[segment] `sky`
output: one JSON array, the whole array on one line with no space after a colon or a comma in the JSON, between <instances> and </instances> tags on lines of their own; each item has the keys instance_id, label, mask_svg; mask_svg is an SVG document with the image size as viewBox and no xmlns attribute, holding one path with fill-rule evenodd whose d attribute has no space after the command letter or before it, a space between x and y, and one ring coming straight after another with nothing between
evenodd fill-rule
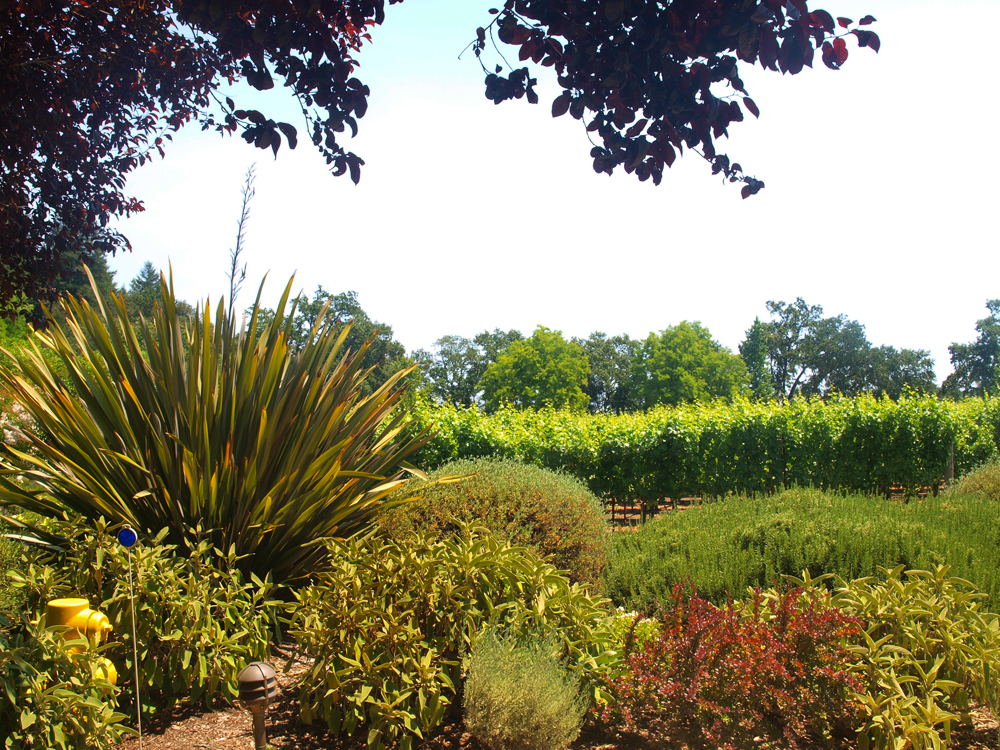
<instances>
[{"instance_id":1,"label":"sky","mask_svg":"<svg viewBox=\"0 0 1000 750\"><path fill-rule=\"evenodd\" d=\"M389 325L408 350L429 349L439 337L515 328L529 335L539 324L582 339L597 331L640 338L685 320L702 322L721 343L735 351L755 318L768 319L766 301L796 299L861 322L872 344L929 350L941 380L950 372L948 344L973 340L987 300L1000 297L1000 243L996 230L1000 189L992 170L998 159L998 98L990 93L996 65L992 30L1000 26L1000 4L993 0L829 0L809 4L845 17L876 16L881 52L850 46L850 58L840 72L818 66L793 77L743 66L742 76L762 115L733 125L716 146L767 184L759 194L742 201L738 185L723 184L694 153L676 161L659 187L626 174L594 174L584 127L567 115L554 120L549 107L559 90L550 69L538 68L540 105L517 101L495 105L484 97L483 74L472 54L458 55L488 20L491 0L411 0L388 7L385 22L358 56L358 76L372 91L358 135L344 144L366 161L359 186L333 176L306 137L296 104L280 87L264 94L236 88L237 104L295 124L302 136L298 148L273 154L189 125L175 136L164 158L136 170L126 189L145 203L146 211L117 223L134 250L109 260L118 284L127 284L146 260L173 273L176 295L191 302L227 296L229 252L234 247L244 175L255 164L256 180L244 253L248 274L238 304L249 306L266 273L263 301L272 305L294 273L293 290L355 291L369 317Z\"/></svg>"}]
</instances>

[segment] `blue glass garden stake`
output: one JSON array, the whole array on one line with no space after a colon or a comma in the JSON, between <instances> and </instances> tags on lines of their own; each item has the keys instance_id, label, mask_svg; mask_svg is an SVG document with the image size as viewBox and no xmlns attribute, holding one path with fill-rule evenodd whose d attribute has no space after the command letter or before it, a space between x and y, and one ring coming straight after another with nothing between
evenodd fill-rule
<instances>
[{"instance_id":1,"label":"blue glass garden stake","mask_svg":"<svg viewBox=\"0 0 1000 750\"><path fill-rule=\"evenodd\" d=\"M137 723L139 739L139 750L142 750L141 708L137 642L136 633L134 595L134 590L131 563L131 549L137 542L138 538L136 533L130 526L125 526L118 532L117 541L126 549L128 560L130 593L132 620L135 679L136 697Z\"/></svg>"}]
</instances>

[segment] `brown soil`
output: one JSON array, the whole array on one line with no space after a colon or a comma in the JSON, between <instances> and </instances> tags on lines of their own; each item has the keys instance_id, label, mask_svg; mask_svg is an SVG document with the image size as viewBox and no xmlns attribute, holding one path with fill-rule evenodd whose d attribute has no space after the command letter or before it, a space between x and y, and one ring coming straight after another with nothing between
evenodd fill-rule
<instances>
[{"instance_id":1,"label":"brown soil","mask_svg":"<svg viewBox=\"0 0 1000 750\"><path fill-rule=\"evenodd\" d=\"M236 706L212 712L203 706L180 705L162 709L143 726L142 750L253 750L252 716ZM321 726L305 726L297 721L297 694L295 683L306 666L296 663L287 673L282 670L291 652L279 647L273 662L281 692L267 710L267 742L276 750L365 750L362 731L355 739L334 738ZM569 750L688 750L688 745L679 739L667 737L654 726L640 732L610 734L596 730L584 731ZM953 735L953 750L992 750L998 746L1000 724L986 710L975 710L973 727L960 727ZM466 732L460 721L445 725L419 746L424 750L486 750ZM131 737L124 742L124 750L139 750L139 738ZM846 746L836 750L849 750Z\"/></svg>"},{"instance_id":2,"label":"brown soil","mask_svg":"<svg viewBox=\"0 0 1000 750\"><path fill-rule=\"evenodd\" d=\"M673 501L669 498L656 501L655 505L648 512L643 513L641 502L637 500L629 501L607 501L606 508L609 512L607 520L612 531L636 531L643 523L672 513L700 507L704 501L701 497L686 497ZM897 501L906 501L906 496L904 488L893 488L890 492L890 499ZM923 488L916 493L917 498L924 499L931 495L938 496L931 488Z\"/></svg>"}]
</instances>

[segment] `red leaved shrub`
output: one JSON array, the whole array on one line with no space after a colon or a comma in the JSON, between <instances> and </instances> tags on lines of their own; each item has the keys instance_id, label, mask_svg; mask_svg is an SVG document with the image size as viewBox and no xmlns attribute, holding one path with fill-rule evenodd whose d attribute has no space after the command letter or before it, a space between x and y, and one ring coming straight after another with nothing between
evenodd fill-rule
<instances>
[{"instance_id":1,"label":"red leaved shrub","mask_svg":"<svg viewBox=\"0 0 1000 750\"><path fill-rule=\"evenodd\" d=\"M676 585L668 608L663 611L659 634L640 651L626 656L624 673L609 684L617 704L606 711L605 720L618 710L627 728L656 724L698 746L731 750L774 747L796 748L808 742L813 744L851 733L857 722L859 706L850 699L849 689L859 687L848 673L849 656L844 639L859 632L858 621L828 604L822 595L802 588L789 588L766 596L759 591L750 602L717 607Z\"/></svg>"}]
</instances>

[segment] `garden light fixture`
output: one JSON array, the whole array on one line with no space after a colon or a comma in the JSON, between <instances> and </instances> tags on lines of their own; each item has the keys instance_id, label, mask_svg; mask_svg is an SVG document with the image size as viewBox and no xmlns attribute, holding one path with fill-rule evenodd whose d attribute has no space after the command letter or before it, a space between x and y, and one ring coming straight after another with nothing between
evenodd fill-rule
<instances>
[{"instance_id":1,"label":"garden light fixture","mask_svg":"<svg viewBox=\"0 0 1000 750\"><path fill-rule=\"evenodd\" d=\"M251 662L237 676L239 699L253 715L253 729L255 750L265 750L266 744L266 735L264 719L264 713L269 702L278 693L275 671L270 665L262 662Z\"/></svg>"}]
</instances>

